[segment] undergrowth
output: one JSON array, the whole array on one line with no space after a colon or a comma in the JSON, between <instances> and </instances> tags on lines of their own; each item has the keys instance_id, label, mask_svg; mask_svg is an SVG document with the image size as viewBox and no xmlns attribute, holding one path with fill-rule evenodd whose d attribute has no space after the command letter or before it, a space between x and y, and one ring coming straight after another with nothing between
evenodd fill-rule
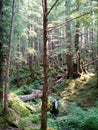
<instances>
[{"instance_id":1,"label":"undergrowth","mask_svg":"<svg viewBox=\"0 0 98 130\"><path fill-rule=\"evenodd\" d=\"M79 107L75 104L73 103L69 103L67 107L64 109L68 109L64 114L64 112L55 119L49 119L48 124L49 126L54 128L54 130L66 130L64 129L73 130L98 130L98 108L96 107L90 108L87 110L86 111Z\"/></svg>"}]
</instances>

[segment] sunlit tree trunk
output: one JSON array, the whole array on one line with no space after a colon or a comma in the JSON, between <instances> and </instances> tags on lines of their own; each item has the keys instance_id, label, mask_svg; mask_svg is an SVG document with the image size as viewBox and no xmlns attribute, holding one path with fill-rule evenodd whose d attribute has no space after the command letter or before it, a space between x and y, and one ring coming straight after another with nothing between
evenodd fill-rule
<instances>
[{"instance_id":1,"label":"sunlit tree trunk","mask_svg":"<svg viewBox=\"0 0 98 130\"><path fill-rule=\"evenodd\" d=\"M3 61L3 41L2 43L3 35L2 28L0 25L0 102L4 101L3 100L3 67L2 69ZM0 19L1 25L3 21L2 22L3 18L2 19L3 15L3 1L1 0L0 3Z\"/></svg>"},{"instance_id":2,"label":"sunlit tree trunk","mask_svg":"<svg viewBox=\"0 0 98 130\"><path fill-rule=\"evenodd\" d=\"M76 22L76 28L75 41L75 46L76 60L77 68L77 72L76 72L78 76L78 73L81 73L80 60L80 56L79 43L79 28L80 26L78 22Z\"/></svg>"},{"instance_id":3,"label":"sunlit tree trunk","mask_svg":"<svg viewBox=\"0 0 98 130\"><path fill-rule=\"evenodd\" d=\"M8 48L8 52L7 65L5 79L5 83L4 96L4 110L5 116L8 112L8 97L9 83L9 77L10 65L11 57L12 43L13 36L14 26L14 22L15 8L15 0L13 0L12 11L11 25L10 30L9 43Z\"/></svg>"},{"instance_id":4,"label":"sunlit tree trunk","mask_svg":"<svg viewBox=\"0 0 98 130\"><path fill-rule=\"evenodd\" d=\"M34 77L34 71L32 67L33 67L33 60L32 62L33 57L32 54L29 53L28 56L28 60L29 68L31 75L30 74L31 78L32 80ZM31 25L29 25L28 28L28 46L32 48L31 35Z\"/></svg>"},{"instance_id":5,"label":"sunlit tree trunk","mask_svg":"<svg viewBox=\"0 0 98 130\"><path fill-rule=\"evenodd\" d=\"M47 7L47 0L42 0L43 12L43 34L44 48L43 65L44 63L44 81L43 90L42 101L41 116L41 130L47 130L47 110L48 96L48 63L47 48L48 37L47 28L48 22Z\"/></svg>"}]
</instances>

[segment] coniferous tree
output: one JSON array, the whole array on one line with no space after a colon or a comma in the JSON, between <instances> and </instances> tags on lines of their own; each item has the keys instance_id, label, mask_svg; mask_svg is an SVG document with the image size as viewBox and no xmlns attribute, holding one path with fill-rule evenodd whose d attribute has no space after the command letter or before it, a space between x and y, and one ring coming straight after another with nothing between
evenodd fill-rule
<instances>
[{"instance_id":1,"label":"coniferous tree","mask_svg":"<svg viewBox=\"0 0 98 130\"><path fill-rule=\"evenodd\" d=\"M14 22L15 8L15 2L17 1L13 0L12 9L12 16L11 20L10 33L9 39L8 52L7 65L5 79L5 83L4 96L4 111L5 115L8 114L8 97L9 83L9 77L10 69L11 55L12 48L13 36L14 26Z\"/></svg>"},{"instance_id":2,"label":"coniferous tree","mask_svg":"<svg viewBox=\"0 0 98 130\"><path fill-rule=\"evenodd\" d=\"M2 26L3 20L3 0L0 0L0 100L2 103L3 99L3 64L4 60L3 51L3 30Z\"/></svg>"},{"instance_id":3,"label":"coniferous tree","mask_svg":"<svg viewBox=\"0 0 98 130\"><path fill-rule=\"evenodd\" d=\"M43 49L44 53L43 59L44 71L44 83L43 90L42 101L41 116L41 130L47 130L47 111L48 97L48 61L47 57L48 59L47 54L47 46L48 38L48 34L47 29L48 31L48 25L47 27L48 23L48 17L47 12L48 14L47 5L47 0L42 0L43 14L43 35L44 49L43 47L44 51Z\"/></svg>"}]
</instances>

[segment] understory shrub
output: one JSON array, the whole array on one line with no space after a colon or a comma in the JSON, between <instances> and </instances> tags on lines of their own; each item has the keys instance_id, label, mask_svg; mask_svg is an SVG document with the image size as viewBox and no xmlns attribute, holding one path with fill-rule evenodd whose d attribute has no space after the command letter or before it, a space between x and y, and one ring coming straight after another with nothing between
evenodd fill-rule
<instances>
[{"instance_id":1,"label":"understory shrub","mask_svg":"<svg viewBox=\"0 0 98 130\"><path fill-rule=\"evenodd\" d=\"M84 121L81 126L81 130L98 130L98 115L91 115L93 116L88 116Z\"/></svg>"},{"instance_id":2,"label":"understory shrub","mask_svg":"<svg viewBox=\"0 0 98 130\"><path fill-rule=\"evenodd\" d=\"M18 95L22 95L29 94L33 91L32 90L29 86L25 85L23 85L17 90L16 91L17 96Z\"/></svg>"},{"instance_id":3,"label":"understory shrub","mask_svg":"<svg viewBox=\"0 0 98 130\"><path fill-rule=\"evenodd\" d=\"M36 80L30 84L29 85L30 88L33 89L38 89L40 85L40 81L38 80Z\"/></svg>"},{"instance_id":4,"label":"understory shrub","mask_svg":"<svg viewBox=\"0 0 98 130\"><path fill-rule=\"evenodd\" d=\"M30 118L28 119L30 119L32 123L39 123L40 119L41 116L37 113L35 114L30 115Z\"/></svg>"},{"instance_id":5,"label":"understory shrub","mask_svg":"<svg viewBox=\"0 0 98 130\"><path fill-rule=\"evenodd\" d=\"M59 109L61 113L61 114L58 115L60 116L55 119L53 119L53 118L49 116L51 118L48 121L49 128L50 127L54 128L54 130L66 130L64 129L73 130L98 130L98 108L94 107L90 108L86 110L84 110L76 105L75 103L67 103L69 104L65 107L66 111L65 113L63 109L63 111L60 110L62 109ZM64 107L62 108L64 109Z\"/></svg>"}]
</instances>

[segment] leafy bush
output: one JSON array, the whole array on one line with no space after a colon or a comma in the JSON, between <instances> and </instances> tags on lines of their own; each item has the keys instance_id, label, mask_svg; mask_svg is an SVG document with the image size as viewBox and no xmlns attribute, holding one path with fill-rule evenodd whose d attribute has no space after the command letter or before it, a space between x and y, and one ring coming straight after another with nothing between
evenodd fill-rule
<instances>
[{"instance_id":1,"label":"leafy bush","mask_svg":"<svg viewBox=\"0 0 98 130\"><path fill-rule=\"evenodd\" d=\"M20 87L16 92L17 95L22 95L29 94L33 91L32 90L29 86L25 85L24 85Z\"/></svg>"},{"instance_id":2,"label":"leafy bush","mask_svg":"<svg viewBox=\"0 0 98 130\"><path fill-rule=\"evenodd\" d=\"M29 87L32 89L38 89L40 85L40 81L39 80L35 80L33 83L29 84Z\"/></svg>"},{"instance_id":3,"label":"leafy bush","mask_svg":"<svg viewBox=\"0 0 98 130\"><path fill-rule=\"evenodd\" d=\"M30 119L32 123L38 123L40 120L40 115L36 113L36 114L31 115L29 119Z\"/></svg>"},{"instance_id":4,"label":"leafy bush","mask_svg":"<svg viewBox=\"0 0 98 130\"><path fill-rule=\"evenodd\" d=\"M53 130L58 130L58 128L57 123L52 120L48 123L48 125L49 127L55 129ZM60 130L60 129L59 128L59 130Z\"/></svg>"},{"instance_id":5,"label":"leafy bush","mask_svg":"<svg viewBox=\"0 0 98 130\"><path fill-rule=\"evenodd\" d=\"M92 116L88 116L84 121L84 123L82 123L81 128L81 130L98 130L98 115L94 115Z\"/></svg>"}]
</instances>

